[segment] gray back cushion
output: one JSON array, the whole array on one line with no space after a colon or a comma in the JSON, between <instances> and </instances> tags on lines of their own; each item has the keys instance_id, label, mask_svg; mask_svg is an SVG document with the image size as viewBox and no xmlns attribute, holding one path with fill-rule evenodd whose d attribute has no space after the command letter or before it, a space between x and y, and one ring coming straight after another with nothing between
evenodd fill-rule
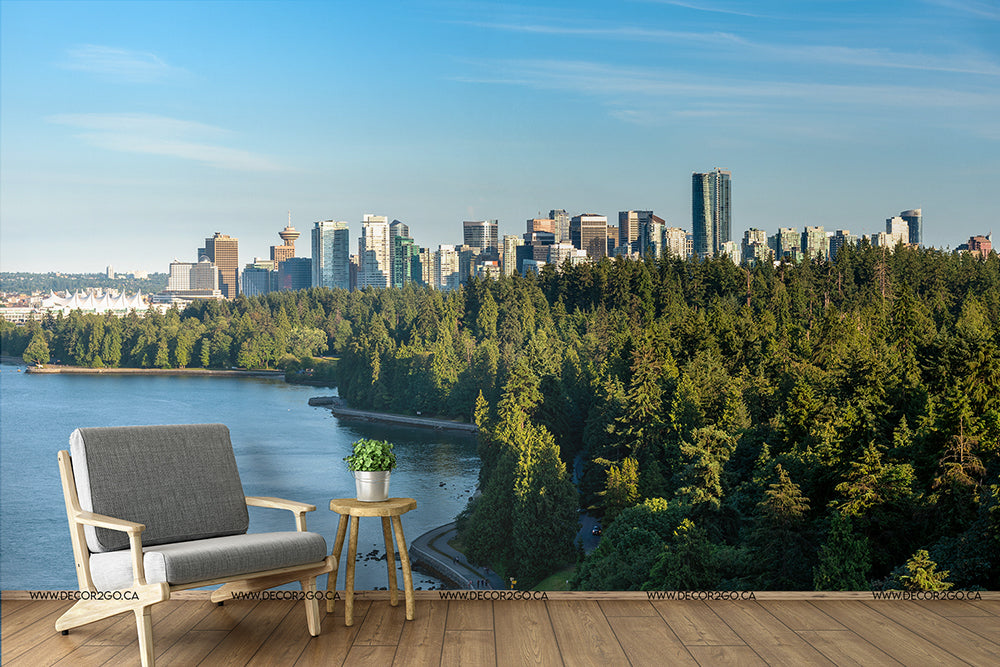
<instances>
[{"instance_id":1,"label":"gray back cushion","mask_svg":"<svg viewBox=\"0 0 1000 667\"><path fill-rule=\"evenodd\" d=\"M250 523L228 429L222 424L80 428L69 437L74 476L82 510L145 524L142 540L143 546L245 533ZM90 552L104 552L127 548L129 544L127 533L87 526L85 530Z\"/></svg>"}]
</instances>

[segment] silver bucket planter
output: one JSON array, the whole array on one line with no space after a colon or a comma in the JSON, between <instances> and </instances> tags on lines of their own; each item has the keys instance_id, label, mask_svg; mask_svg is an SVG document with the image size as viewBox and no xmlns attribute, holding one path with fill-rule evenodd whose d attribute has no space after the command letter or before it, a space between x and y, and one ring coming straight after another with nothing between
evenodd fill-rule
<instances>
[{"instance_id":1,"label":"silver bucket planter","mask_svg":"<svg viewBox=\"0 0 1000 667\"><path fill-rule=\"evenodd\" d=\"M387 500L389 489L390 471L353 471L356 484L356 492L357 500L365 502L378 502Z\"/></svg>"}]
</instances>

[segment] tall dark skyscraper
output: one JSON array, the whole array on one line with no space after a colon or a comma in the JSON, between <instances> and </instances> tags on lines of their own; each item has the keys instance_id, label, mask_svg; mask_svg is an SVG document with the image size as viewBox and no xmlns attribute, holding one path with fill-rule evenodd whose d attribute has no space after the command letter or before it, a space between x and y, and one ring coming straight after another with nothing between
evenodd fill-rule
<instances>
[{"instance_id":1,"label":"tall dark skyscraper","mask_svg":"<svg viewBox=\"0 0 1000 667\"><path fill-rule=\"evenodd\" d=\"M909 230L909 242L910 244L919 246L923 244L922 222L922 209L916 209L908 210L900 213L900 217L907 222Z\"/></svg>"},{"instance_id":2,"label":"tall dark skyscraper","mask_svg":"<svg viewBox=\"0 0 1000 667\"><path fill-rule=\"evenodd\" d=\"M695 253L701 258L713 257L721 251L723 243L731 241L731 172L717 168L710 173L692 173L692 228Z\"/></svg>"}]
</instances>

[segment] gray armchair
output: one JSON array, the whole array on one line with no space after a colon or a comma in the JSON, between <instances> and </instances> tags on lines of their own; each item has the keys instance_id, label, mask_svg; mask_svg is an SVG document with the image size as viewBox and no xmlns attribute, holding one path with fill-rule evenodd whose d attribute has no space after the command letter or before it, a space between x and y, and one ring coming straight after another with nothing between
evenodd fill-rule
<instances>
[{"instance_id":1,"label":"gray armchair","mask_svg":"<svg viewBox=\"0 0 1000 667\"><path fill-rule=\"evenodd\" d=\"M168 599L173 591L225 584L210 595L213 601L222 602L237 592L260 591L298 580L304 593L308 632L315 637L321 632L315 577L337 571L322 535L306 531L305 514L316 506L273 498L244 496L227 426L219 424L92 428L77 429L70 437L70 452L60 451L58 457L80 592L94 593L82 598L56 621L56 631L63 631L120 613L135 612L142 665L154 665L150 606ZM295 516L296 531L248 534L248 505L291 510Z\"/></svg>"}]
</instances>

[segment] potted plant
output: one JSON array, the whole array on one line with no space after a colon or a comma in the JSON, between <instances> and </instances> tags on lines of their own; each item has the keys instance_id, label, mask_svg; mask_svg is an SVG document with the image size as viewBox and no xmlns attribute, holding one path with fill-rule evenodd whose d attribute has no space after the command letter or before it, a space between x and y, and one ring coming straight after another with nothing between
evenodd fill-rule
<instances>
[{"instance_id":1,"label":"potted plant","mask_svg":"<svg viewBox=\"0 0 1000 667\"><path fill-rule=\"evenodd\" d=\"M388 500L389 479L391 470L396 467L396 458L391 442L371 439L361 439L353 443L352 453L343 459L347 462L348 469L353 473L356 484L356 496L359 501L368 502L376 502Z\"/></svg>"}]
</instances>

